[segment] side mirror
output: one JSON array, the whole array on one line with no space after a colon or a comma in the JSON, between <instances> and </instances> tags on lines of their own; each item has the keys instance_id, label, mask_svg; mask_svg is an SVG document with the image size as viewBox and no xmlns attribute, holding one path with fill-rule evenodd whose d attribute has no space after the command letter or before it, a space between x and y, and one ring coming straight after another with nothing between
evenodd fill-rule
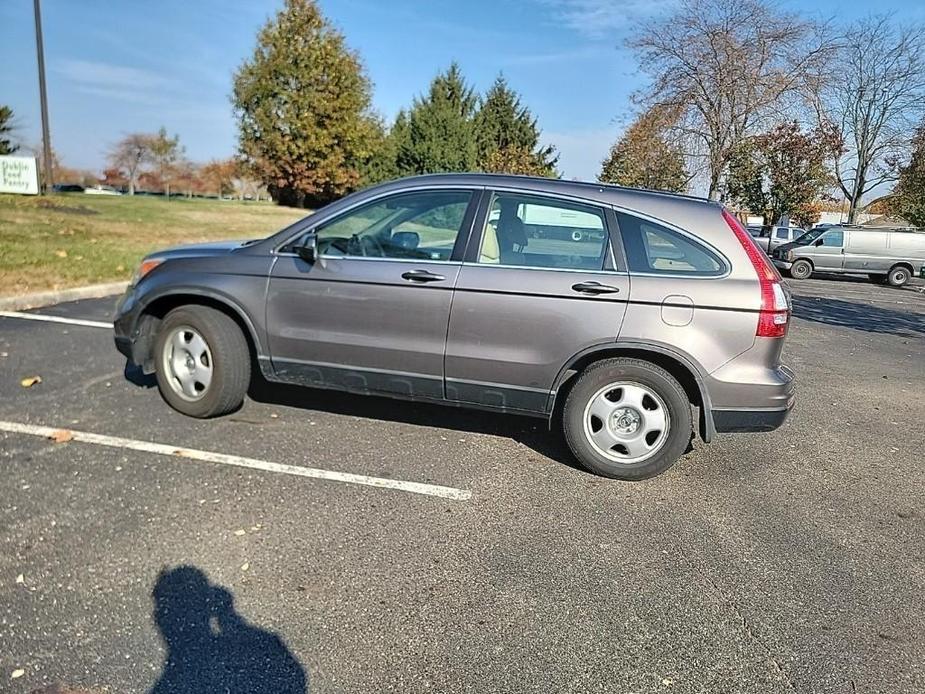
<instances>
[{"instance_id":1,"label":"side mirror","mask_svg":"<svg viewBox=\"0 0 925 694\"><path fill-rule=\"evenodd\" d=\"M307 263L312 264L315 262L317 255L317 238L315 233L310 233L304 237L304 238L300 244L294 248L295 251L300 258Z\"/></svg>"},{"instance_id":2,"label":"side mirror","mask_svg":"<svg viewBox=\"0 0 925 694\"><path fill-rule=\"evenodd\" d=\"M822 246L824 243L823 238L822 240L821 238L817 240L812 244L816 247Z\"/></svg>"}]
</instances>

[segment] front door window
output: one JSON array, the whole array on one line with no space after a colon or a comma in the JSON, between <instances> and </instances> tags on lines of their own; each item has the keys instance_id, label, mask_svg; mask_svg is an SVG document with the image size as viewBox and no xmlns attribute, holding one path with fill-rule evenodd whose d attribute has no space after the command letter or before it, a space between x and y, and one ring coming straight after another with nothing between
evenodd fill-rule
<instances>
[{"instance_id":1,"label":"front door window","mask_svg":"<svg viewBox=\"0 0 925 694\"><path fill-rule=\"evenodd\" d=\"M317 229L317 246L320 254L330 257L350 257L412 259L427 261L448 261L456 244L471 197L471 191L423 191L389 197L350 211Z\"/></svg>"}]
</instances>

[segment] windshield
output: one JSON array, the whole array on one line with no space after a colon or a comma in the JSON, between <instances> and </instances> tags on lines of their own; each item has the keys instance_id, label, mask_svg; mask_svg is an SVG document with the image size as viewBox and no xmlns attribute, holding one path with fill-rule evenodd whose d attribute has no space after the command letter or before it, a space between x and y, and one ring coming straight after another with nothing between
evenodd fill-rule
<instances>
[{"instance_id":1,"label":"windshield","mask_svg":"<svg viewBox=\"0 0 925 694\"><path fill-rule=\"evenodd\" d=\"M828 230L828 228L821 229L815 229L807 232L795 239L794 243L802 245L806 245L818 238Z\"/></svg>"}]
</instances>

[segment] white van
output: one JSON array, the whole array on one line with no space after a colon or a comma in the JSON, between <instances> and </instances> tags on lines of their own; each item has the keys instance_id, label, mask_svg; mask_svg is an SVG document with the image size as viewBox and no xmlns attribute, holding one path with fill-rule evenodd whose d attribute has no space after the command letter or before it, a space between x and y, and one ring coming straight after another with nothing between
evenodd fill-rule
<instances>
[{"instance_id":1,"label":"white van","mask_svg":"<svg viewBox=\"0 0 925 694\"><path fill-rule=\"evenodd\" d=\"M772 259L775 265L795 279L807 279L814 271L853 274L867 274L872 281L887 282L893 286L903 286L913 277L922 273L925 262L925 230L907 230L845 226L834 226L811 230L793 242L781 245L773 250Z\"/></svg>"}]
</instances>

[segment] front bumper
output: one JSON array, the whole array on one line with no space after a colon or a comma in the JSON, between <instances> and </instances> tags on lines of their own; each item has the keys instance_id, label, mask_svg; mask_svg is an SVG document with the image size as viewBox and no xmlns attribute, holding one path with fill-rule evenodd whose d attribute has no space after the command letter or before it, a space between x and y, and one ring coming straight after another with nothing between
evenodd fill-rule
<instances>
[{"instance_id":1,"label":"front bumper","mask_svg":"<svg viewBox=\"0 0 925 694\"><path fill-rule=\"evenodd\" d=\"M773 258L772 261L775 266L780 270L784 270L789 271L794 263L783 260L777 258Z\"/></svg>"},{"instance_id":2,"label":"front bumper","mask_svg":"<svg viewBox=\"0 0 925 694\"><path fill-rule=\"evenodd\" d=\"M130 286L117 304L114 322L114 340L117 350L134 364L144 367L146 361L150 360L152 335L150 330L149 321L139 321L141 307L137 301L134 292L134 287Z\"/></svg>"}]
</instances>

